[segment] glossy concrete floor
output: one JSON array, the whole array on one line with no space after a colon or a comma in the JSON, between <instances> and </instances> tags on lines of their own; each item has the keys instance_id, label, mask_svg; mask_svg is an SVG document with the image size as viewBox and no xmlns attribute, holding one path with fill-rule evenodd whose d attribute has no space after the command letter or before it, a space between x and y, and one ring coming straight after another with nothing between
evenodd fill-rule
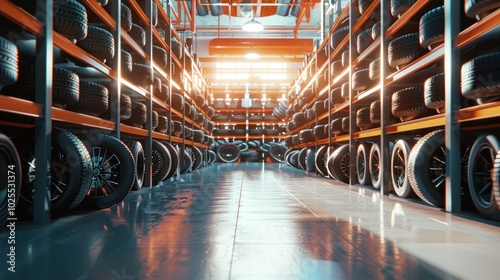
<instances>
[{"instance_id":1,"label":"glossy concrete floor","mask_svg":"<svg viewBox=\"0 0 500 280\"><path fill-rule=\"evenodd\" d=\"M500 224L474 221L472 213L466 218L420 204L388 196L383 197L367 188L355 186L350 187L324 178L305 176L303 172L278 164L249 163L245 164L218 164L181 177L180 181L164 183L160 186L129 194L123 202L107 210L75 213L56 220L46 227L38 227L25 222L18 222L16 230L16 273L8 272L6 262L6 230L0 232L1 248L1 279L87 279L122 280L147 279L427 279L500 279Z\"/></svg>"}]
</instances>

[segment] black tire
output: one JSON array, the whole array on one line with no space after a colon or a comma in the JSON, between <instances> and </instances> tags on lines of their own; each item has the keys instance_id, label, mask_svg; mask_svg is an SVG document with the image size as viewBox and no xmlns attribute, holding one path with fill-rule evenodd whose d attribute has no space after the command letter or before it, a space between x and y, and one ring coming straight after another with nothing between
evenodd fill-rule
<instances>
[{"instance_id":1,"label":"black tire","mask_svg":"<svg viewBox=\"0 0 500 280\"><path fill-rule=\"evenodd\" d=\"M156 185L167 178L167 176L172 166L172 158L169 151L165 145L158 141L154 140L152 142L152 185Z\"/></svg>"},{"instance_id":2,"label":"black tire","mask_svg":"<svg viewBox=\"0 0 500 280\"><path fill-rule=\"evenodd\" d=\"M68 210L73 209L79 205L84 199L87 192L91 186L92 172L91 158L88 151L79 139L73 134L67 131L55 129L52 133L52 155L50 160L51 172L50 196L51 202L51 216L57 216L63 214ZM20 157L22 162L23 176L22 188L20 193L19 208L23 217L31 218L33 214L33 199L35 182L36 162L34 154L34 145L29 145L21 151Z\"/></svg>"},{"instance_id":3,"label":"black tire","mask_svg":"<svg viewBox=\"0 0 500 280\"><path fill-rule=\"evenodd\" d=\"M73 105L79 100L79 78L77 74L60 67L55 66L53 67L52 88L52 101L54 107L64 108L67 105ZM25 99L34 101L35 91L35 64L31 61L19 61L19 74L18 81L12 85L4 88L3 92ZM0 58L0 68L1 66L1 60Z\"/></svg>"},{"instance_id":4,"label":"black tire","mask_svg":"<svg viewBox=\"0 0 500 280\"><path fill-rule=\"evenodd\" d=\"M64 107L67 105L73 105L77 103L79 98L79 79L78 75L63 68L57 67L53 67L53 102L59 107Z\"/></svg>"},{"instance_id":5,"label":"black tire","mask_svg":"<svg viewBox=\"0 0 500 280\"><path fill-rule=\"evenodd\" d=\"M133 84L137 86L140 86L145 88L154 83L154 79L153 72L150 66L142 64L137 63L133 63L132 72L130 73L126 73L125 77Z\"/></svg>"},{"instance_id":6,"label":"black tire","mask_svg":"<svg viewBox=\"0 0 500 280\"><path fill-rule=\"evenodd\" d=\"M265 153L268 153L269 152L270 144L266 143L261 143L263 144L259 145L259 150Z\"/></svg>"},{"instance_id":7,"label":"black tire","mask_svg":"<svg viewBox=\"0 0 500 280\"><path fill-rule=\"evenodd\" d=\"M154 61L161 69L165 69L168 65L169 59L167 51L163 48L159 46L153 45L153 57Z\"/></svg>"},{"instance_id":8,"label":"black tire","mask_svg":"<svg viewBox=\"0 0 500 280\"><path fill-rule=\"evenodd\" d=\"M369 154L368 159L368 171L370 179L371 182L374 189L380 189L381 183L381 172L380 167L382 163L381 160L381 155L380 146L376 143L372 143Z\"/></svg>"},{"instance_id":9,"label":"black tire","mask_svg":"<svg viewBox=\"0 0 500 280\"><path fill-rule=\"evenodd\" d=\"M439 113L444 113L445 101L445 88L444 73L442 73L431 77L426 80L424 86L424 101L426 106L431 109L435 109Z\"/></svg>"},{"instance_id":10,"label":"black tire","mask_svg":"<svg viewBox=\"0 0 500 280\"><path fill-rule=\"evenodd\" d=\"M152 113L151 124L152 122L152 128L150 128L154 131L157 127L159 123L159 117L158 112L153 110ZM144 125L144 129L148 130L150 129L147 124L146 122Z\"/></svg>"},{"instance_id":11,"label":"black tire","mask_svg":"<svg viewBox=\"0 0 500 280\"><path fill-rule=\"evenodd\" d=\"M409 181L409 173L408 169L409 161L409 157L412 143L414 142L403 139L399 139L399 140L395 142L391 155L390 167L391 173L391 181L392 187L394 191L398 196L403 197L408 197L413 196L414 192L412 187Z\"/></svg>"},{"instance_id":12,"label":"black tire","mask_svg":"<svg viewBox=\"0 0 500 280\"><path fill-rule=\"evenodd\" d=\"M184 149L184 153L182 159L181 159L182 161L180 169L180 174L184 174L191 170L191 169L193 165L193 160L191 156L191 151L190 153L189 148Z\"/></svg>"},{"instance_id":13,"label":"black tire","mask_svg":"<svg viewBox=\"0 0 500 280\"><path fill-rule=\"evenodd\" d=\"M184 107L184 98L181 94L177 93L172 93L171 99L171 107L181 112L183 112L182 111Z\"/></svg>"},{"instance_id":14,"label":"black tire","mask_svg":"<svg viewBox=\"0 0 500 280\"><path fill-rule=\"evenodd\" d=\"M356 123L357 127L363 130L369 129L373 127L373 125L370 120L370 109L369 107L365 107L358 110L356 114Z\"/></svg>"},{"instance_id":15,"label":"black tire","mask_svg":"<svg viewBox=\"0 0 500 280\"><path fill-rule=\"evenodd\" d=\"M372 102L370 105L370 121L372 124L379 125L381 121L381 105L380 100L379 100Z\"/></svg>"},{"instance_id":16,"label":"black tire","mask_svg":"<svg viewBox=\"0 0 500 280\"><path fill-rule=\"evenodd\" d=\"M492 101L500 98L500 51L479 56L463 64L461 71L461 88L463 96L469 99L478 99L480 98L484 100L489 99Z\"/></svg>"},{"instance_id":17,"label":"black tire","mask_svg":"<svg viewBox=\"0 0 500 280\"><path fill-rule=\"evenodd\" d=\"M304 113L305 112L298 112L293 115L293 120L297 125L297 127L302 125L306 123L307 121L306 117Z\"/></svg>"},{"instance_id":18,"label":"black tire","mask_svg":"<svg viewBox=\"0 0 500 280\"><path fill-rule=\"evenodd\" d=\"M152 10L151 23L154 28L158 23L158 8L155 2L153 0L152 5ZM139 0L140 1L136 1L147 16L146 7L146 0Z\"/></svg>"},{"instance_id":19,"label":"black tire","mask_svg":"<svg viewBox=\"0 0 500 280\"><path fill-rule=\"evenodd\" d=\"M371 35L373 40L375 40L379 38L381 34L381 23L380 21L376 23L372 26L372 31Z\"/></svg>"},{"instance_id":20,"label":"black tire","mask_svg":"<svg viewBox=\"0 0 500 280\"><path fill-rule=\"evenodd\" d=\"M121 4L121 26L124 30L128 32L131 30L132 26L132 15L131 11L129 7L122 3Z\"/></svg>"},{"instance_id":21,"label":"black tire","mask_svg":"<svg viewBox=\"0 0 500 280\"><path fill-rule=\"evenodd\" d=\"M344 26L339 28L333 32L330 38L330 45L332 49L336 49L338 46L342 41L349 33L349 26Z\"/></svg>"},{"instance_id":22,"label":"black tire","mask_svg":"<svg viewBox=\"0 0 500 280\"><path fill-rule=\"evenodd\" d=\"M401 121L405 121L409 120L428 114L430 111L425 105L423 97L423 88L420 86L411 87L405 88L395 92L392 96L391 107L391 111L393 116L401 119Z\"/></svg>"},{"instance_id":23,"label":"black tire","mask_svg":"<svg viewBox=\"0 0 500 280\"><path fill-rule=\"evenodd\" d=\"M287 158L287 163L292 167L299 168L298 165L298 157L300 152L299 150L295 150L291 152L290 153Z\"/></svg>"},{"instance_id":24,"label":"black tire","mask_svg":"<svg viewBox=\"0 0 500 280\"><path fill-rule=\"evenodd\" d=\"M165 116L158 116L158 125L154 130L154 131L159 133L164 134L168 131L168 127L169 123L168 118Z\"/></svg>"},{"instance_id":25,"label":"black tire","mask_svg":"<svg viewBox=\"0 0 500 280\"><path fill-rule=\"evenodd\" d=\"M174 54L179 60L182 58L182 46L180 42L175 38L172 38L171 43L171 50Z\"/></svg>"},{"instance_id":26,"label":"black tire","mask_svg":"<svg viewBox=\"0 0 500 280\"><path fill-rule=\"evenodd\" d=\"M348 101L350 97L349 94L349 82L346 82L342 84L341 91L341 96L344 100Z\"/></svg>"},{"instance_id":27,"label":"black tire","mask_svg":"<svg viewBox=\"0 0 500 280\"><path fill-rule=\"evenodd\" d=\"M299 132L299 141L302 143L306 143L313 142L315 141L315 137L314 137L312 129L304 129Z\"/></svg>"},{"instance_id":28,"label":"black tire","mask_svg":"<svg viewBox=\"0 0 500 280\"><path fill-rule=\"evenodd\" d=\"M342 135L344 132L342 128L342 118L336 118L331 122L330 126L332 134L333 134L336 136Z\"/></svg>"},{"instance_id":29,"label":"black tire","mask_svg":"<svg viewBox=\"0 0 500 280\"><path fill-rule=\"evenodd\" d=\"M422 16L420 20L419 27L419 40L420 44L423 48L431 50L437 46L444 42L444 28L445 24L444 13L444 6L440 6L431 10Z\"/></svg>"},{"instance_id":30,"label":"black tire","mask_svg":"<svg viewBox=\"0 0 500 280\"><path fill-rule=\"evenodd\" d=\"M366 29L358 34L357 39L357 50L358 54L362 54L373 42L373 40L371 36L372 30L370 29Z\"/></svg>"},{"instance_id":31,"label":"black tire","mask_svg":"<svg viewBox=\"0 0 500 280\"><path fill-rule=\"evenodd\" d=\"M217 154L220 160L226 163L231 163L235 162L239 159L240 155L240 151L238 147L237 146L230 143L227 143L223 144L218 147Z\"/></svg>"},{"instance_id":32,"label":"black tire","mask_svg":"<svg viewBox=\"0 0 500 280\"><path fill-rule=\"evenodd\" d=\"M4 86L11 85L17 81L18 77L18 53L17 46L13 43L6 39L7 38L0 37L0 92Z\"/></svg>"},{"instance_id":33,"label":"black tire","mask_svg":"<svg viewBox=\"0 0 500 280\"><path fill-rule=\"evenodd\" d=\"M68 0L64 1L59 1L55 6L53 20L53 29L71 41L78 40L84 40L87 36L87 15L85 7L81 4L74 0Z\"/></svg>"},{"instance_id":34,"label":"black tire","mask_svg":"<svg viewBox=\"0 0 500 280\"><path fill-rule=\"evenodd\" d=\"M201 151L196 147L195 148L194 146L190 148L192 163L192 171L194 171L200 168L200 167L203 162L203 155Z\"/></svg>"},{"instance_id":35,"label":"black tire","mask_svg":"<svg viewBox=\"0 0 500 280\"><path fill-rule=\"evenodd\" d=\"M166 147L169 153L171 160L171 165L164 180L170 179L177 171L179 167L179 156L176 147L169 143L165 141L162 141L161 144L165 147Z\"/></svg>"},{"instance_id":36,"label":"black tire","mask_svg":"<svg viewBox=\"0 0 500 280\"><path fill-rule=\"evenodd\" d=\"M217 159L217 153L216 155L215 151L211 150L208 150L208 153L210 157L209 164L210 165L214 163L215 163L215 162Z\"/></svg>"},{"instance_id":37,"label":"black tire","mask_svg":"<svg viewBox=\"0 0 500 280\"><path fill-rule=\"evenodd\" d=\"M423 137L416 143L409 156L408 175L409 181L415 193L424 201L429 204L440 208L444 208L445 195L445 159L446 153L444 149L444 130L438 130L428 134Z\"/></svg>"},{"instance_id":38,"label":"black tire","mask_svg":"<svg viewBox=\"0 0 500 280\"><path fill-rule=\"evenodd\" d=\"M121 201L128 193L132 187L135 177L135 172L136 168L133 156L130 151L124 143L114 137L102 134L88 134L80 137L85 146L90 153L93 169L91 186L81 206L88 209L102 209L107 208Z\"/></svg>"},{"instance_id":39,"label":"black tire","mask_svg":"<svg viewBox=\"0 0 500 280\"><path fill-rule=\"evenodd\" d=\"M313 129L313 134L317 141L323 139L328 138L328 136L325 132L325 125L316 125Z\"/></svg>"},{"instance_id":40,"label":"black tire","mask_svg":"<svg viewBox=\"0 0 500 280\"><path fill-rule=\"evenodd\" d=\"M208 10L207 6L203 5L199 5L202 4L205 4L209 1L207 0L200 0L199 4L197 3L196 6L197 15L200 16L206 16L208 14Z\"/></svg>"},{"instance_id":41,"label":"black tire","mask_svg":"<svg viewBox=\"0 0 500 280\"><path fill-rule=\"evenodd\" d=\"M368 185L370 184L369 161L369 151L371 147L371 143L366 142L362 142L364 143L359 144L357 149L356 160L357 180L359 184L364 185Z\"/></svg>"},{"instance_id":42,"label":"black tire","mask_svg":"<svg viewBox=\"0 0 500 280\"><path fill-rule=\"evenodd\" d=\"M332 151L334 152L329 156L328 160L327 165L328 172L330 176L339 181L348 184L349 182L350 162L349 145L345 144Z\"/></svg>"},{"instance_id":43,"label":"black tire","mask_svg":"<svg viewBox=\"0 0 500 280\"><path fill-rule=\"evenodd\" d=\"M422 47L419 42L419 37L418 33L410 33L396 38L392 40L389 44L388 49L388 61L390 66L398 69L410 63L421 56L428 51Z\"/></svg>"},{"instance_id":44,"label":"black tire","mask_svg":"<svg viewBox=\"0 0 500 280\"><path fill-rule=\"evenodd\" d=\"M326 146L321 146L317 151L315 155L315 167L317 172L324 176L328 176L328 171L326 166L326 162L328 158L330 149L329 148L329 147L325 145Z\"/></svg>"},{"instance_id":45,"label":"black tire","mask_svg":"<svg viewBox=\"0 0 500 280\"><path fill-rule=\"evenodd\" d=\"M144 47L146 43L146 34L143 28L140 26L136 24L132 23L132 25L130 31L128 32L129 34L132 38L140 47Z\"/></svg>"},{"instance_id":46,"label":"black tire","mask_svg":"<svg viewBox=\"0 0 500 280\"><path fill-rule=\"evenodd\" d=\"M475 18L478 20L480 20L493 11L499 8L500 8L500 4L498 1L494 0L467 0L465 3L465 11L466 15L470 18Z\"/></svg>"},{"instance_id":47,"label":"black tire","mask_svg":"<svg viewBox=\"0 0 500 280\"><path fill-rule=\"evenodd\" d=\"M134 159L135 165L135 176L133 184L131 190L140 190L143 186L146 168L145 163L145 157L144 150L142 144L138 141L127 141L125 143L130 150Z\"/></svg>"},{"instance_id":48,"label":"black tire","mask_svg":"<svg viewBox=\"0 0 500 280\"><path fill-rule=\"evenodd\" d=\"M352 80L352 89L359 92L367 89L370 88L373 83L369 76L369 69L362 69L353 73Z\"/></svg>"},{"instance_id":49,"label":"black tire","mask_svg":"<svg viewBox=\"0 0 500 280\"><path fill-rule=\"evenodd\" d=\"M493 185L495 184L495 169L499 169L496 162L498 150L500 152L500 143L497 137L493 135L481 134L476 140L472 146L469 157L468 162L467 174L470 194L473 202L477 210L483 215L489 219L494 220L500 220L500 208L498 204L498 198L495 194Z\"/></svg>"},{"instance_id":50,"label":"black tire","mask_svg":"<svg viewBox=\"0 0 500 280\"><path fill-rule=\"evenodd\" d=\"M113 35L108 31L102 28L93 25L89 25L87 37L83 40L77 42L77 45L99 60L104 62L112 60L114 56L115 46Z\"/></svg>"},{"instance_id":51,"label":"black tire","mask_svg":"<svg viewBox=\"0 0 500 280\"><path fill-rule=\"evenodd\" d=\"M333 108L339 104L344 103L345 101L345 100L342 96L342 87L337 87L331 90L331 98L329 101L331 105L331 108ZM325 108L327 112L328 110L327 104L326 102L328 101L325 101Z\"/></svg>"},{"instance_id":52,"label":"black tire","mask_svg":"<svg viewBox=\"0 0 500 280\"><path fill-rule=\"evenodd\" d=\"M285 160L284 156L287 150L288 150L284 145L276 143L274 143L270 145L269 150L269 154L271 157L271 158L280 163L284 163L285 161Z\"/></svg>"},{"instance_id":53,"label":"black tire","mask_svg":"<svg viewBox=\"0 0 500 280\"><path fill-rule=\"evenodd\" d=\"M343 65L343 64L342 60L336 60L331 63L331 76L333 80L336 76L337 76L341 74L341 73L345 68Z\"/></svg>"},{"instance_id":54,"label":"black tire","mask_svg":"<svg viewBox=\"0 0 500 280\"><path fill-rule=\"evenodd\" d=\"M358 0L358 6L359 12L361 15L364 14L364 13L373 2L373 0Z\"/></svg>"},{"instance_id":55,"label":"black tire","mask_svg":"<svg viewBox=\"0 0 500 280\"><path fill-rule=\"evenodd\" d=\"M146 123L147 119L147 110L146 105L140 102L133 101L131 111L131 116L128 120L124 121L125 123L133 126L140 127Z\"/></svg>"},{"instance_id":56,"label":"black tire","mask_svg":"<svg viewBox=\"0 0 500 280\"><path fill-rule=\"evenodd\" d=\"M211 119L214 115L215 113L215 109L213 107L209 106L206 113L207 113L207 117Z\"/></svg>"},{"instance_id":57,"label":"black tire","mask_svg":"<svg viewBox=\"0 0 500 280\"><path fill-rule=\"evenodd\" d=\"M369 65L369 78L370 80L378 82L380 79L380 58L373 60Z\"/></svg>"},{"instance_id":58,"label":"black tire","mask_svg":"<svg viewBox=\"0 0 500 280\"><path fill-rule=\"evenodd\" d=\"M87 81L80 81L79 98L78 102L72 106L68 106L68 109L74 111L82 113L93 116L98 116L103 113L107 111L108 107L108 89L105 87L99 84Z\"/></svg>"},{"instance_id":59,"label":"black tire","mask_svg":"<svg viewBox=\"0 0 500 280\"><path fill-rule=\"evenodd\" d=\"M349 66L349 56L350 52L349 50L345 50L342 54L342 60L341 58L342 66L343 68L344 66L344 68Z\"/></svg>"},{"instance_id":60,"label":"black tire","mask_svg":"<svg viewBox=\"0 0 500 280\"><path fill-rule=\"evenodd\" d=\"M394 16L392 17L398 18L402 16L417 0L391 0L391 14Z\"/></svg>"},{"instance_id":61,"label":"black tire","mask_svg":"<svg viewBox=\"0 0 500 280\"><path fill-rule=\"evenodd\" d=\"M297 168L302 170L307 171L307 153L308 149L307 148L303 148L299 151L297 159Z\"/></svg>"},{"instance_id":62,"label":"black tire","mask_svg":"<svg viewBox=\"0 0 500 280\"><path fill-rule=\"evenodd\" d=\"M126 76L127 75L131 73L133 68L133 62L132 57L130 53L122 49L121 50L121 65L122 75Z\"/></svg>"},{"instance_id":63,"label":"black tire","mask_svg":"<svg viewBox=\"0 0 500 280\"><path fill-rule=\"evenodd\" d=\"M120 100L120 120L127 120L131 117L132 113L132 101L130 97L126 95L121 95Z\"/></svg>"},{"instance_id":64,"label":"black tire","mask_svg":"<svg viewBox=\"0 0 500 280\"><path fill-rule=\"evenodd\" d=\"M205 135L203 131L201 130L193 130L193 141L197 143L202 143ZM247 148L248 150L248 147Z\"/></svg>"},{"instance_id":65,"label":"black tire","mask_svg":"<svg viewBox=\"0 0 500 280\"><path fill-rule=\"evenodd\" d=\"M346 117L342 118L342 128L343 134L346 134L350 132L350 119L349 117Z\"/></svg>"},{"instance_id":66,"label":"black tire","mask_svg":"<svg viewBox=\"0 0 500 280\"><path fill-rule=\"evenodd\" d=\"M0 169L5 171L5 175L0 177L0 226L3 226L7 221L7 217L14 218L14 214L9 214L9 209L15 209L18 201L21 188L21 181L22 175L21 160L14 144L8 137L0 133Z\"/></svg>"}]
</instances>

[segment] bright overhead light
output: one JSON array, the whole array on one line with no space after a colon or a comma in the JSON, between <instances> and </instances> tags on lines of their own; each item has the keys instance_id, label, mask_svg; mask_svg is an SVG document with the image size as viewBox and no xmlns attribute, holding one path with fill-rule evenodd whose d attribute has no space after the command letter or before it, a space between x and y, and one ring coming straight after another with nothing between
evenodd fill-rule
<instances>
[{"instance_id":1,"label":"bright overhead light","mask_svg":"<svg viewBox=\"0 0 500 280\"><path fill-rule=\"evenodd\" d=\"M242 30L243 30L247 32L258 32L263 30L264 28L264 26L258 21L252 18L249 22L248 20L244 25L243 23Z\"/></svg>"},{"instance_id":2,"label":"bright overhead light","mask_svg":"<svg viewBox=\"0 0 500 280\"><path fill-rule=\"evenodd\" d=\"M244 55L244 58L247 59L259 59L260 57L261 56L257 53L251 52L253 53L248 53Z\"/></svg>"}]
</instances>

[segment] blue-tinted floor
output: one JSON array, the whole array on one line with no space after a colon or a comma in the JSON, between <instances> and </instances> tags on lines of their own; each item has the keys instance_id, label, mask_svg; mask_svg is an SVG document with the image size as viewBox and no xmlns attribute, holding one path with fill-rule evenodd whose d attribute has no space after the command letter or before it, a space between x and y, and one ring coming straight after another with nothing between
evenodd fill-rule
<instances>
[{"instance_id":1,"label":"blue-tinted floor","mask_svg":"<svg viewBox=\"0 0 500 280\"><path fill-rule=\"evenodd\" d=\"M1 231L1 279L90 279L95 280L174 279L438 279L498 279L500 255L500 231L497 224L480 223L416 203L381 195L366 188L339 184L331 180L306 175L300 171L278 164L249 163L245 164L217 164L181 177L182 181L170 181L156 187L129 194L123 202L107 210L91 212L77 212L59 219L42 228L18 221L16 232L16 273L6 271L6 230Z\"/></svg>"}]
</instances>

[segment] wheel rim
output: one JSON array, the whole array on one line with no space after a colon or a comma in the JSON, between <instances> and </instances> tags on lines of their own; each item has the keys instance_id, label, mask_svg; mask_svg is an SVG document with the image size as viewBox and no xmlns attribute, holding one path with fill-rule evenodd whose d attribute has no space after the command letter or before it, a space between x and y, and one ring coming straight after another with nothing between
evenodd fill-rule
<instances>
[{"instance_id":1,"label":"wheel rim","mask_svg":"<svg viewBox=\"0 0 500 280\"><path fill-rule=\"evenodd\" d=\"M370 170L372 181L377 182L379 181L380 177L380 158L379 151L375 149L372 154L372 156L370 159Z\"/></svg>"},{"instance_id":2,"label":"wheel rim","mask_svg":"<svg viewBox=\"0 0 500 280\"><path fill-rule=\"evenodd\" d=\"M159 151L155 149L152 149L152 160L153 166L152 175L154 176L158 175L161 171L163 164L164 164L163 159Z\"/></svg>"},{"instance_id":3,"label":"wheel rim","mask_svg":"<svg viewBox=\"0 0 500 280\"><path fill-rule=\"evenodd\" d=\"M111 151L108 150L101 147L92 147L92 162L93 168L92 177L92 181L88 196L96 198L99 197L104 197L110 195L118 186L122 176L121 162L117 155Z\"/></svg>"},{"instance_id":4,"label":"wheel rim","mask_svg":"<svg viewBox=\"0 0 500 280\"><path fill-rule=\"evenodd\" d=\"M343 174L347 177L349 177L350 165L350 158L349 153L346 153L341 159L340 165L340 169L342 173Z\"/></svg>"},{"instance_id":5,"label":"wheel rim","mask_svg":"<svg viewBox=\"0 0 500 280\"><path fill-rule=\"evenodd\" d=\"M483 145L478 153L474 164L471 168L473 168L473 173L472 182L469 182L471 188L474 192L476 194L477 200L485 209L491 206L496 203L494 196L492 185L492 176L493 164L495 160L496 154L493 148L489 145Z\"/></svg>"},{"instance_id":6,"label":"wheel rim","mask_svg":"<svg viewBox=\"0 0 500 280\"><path fill-rule=\"evenodd\" d=\"M402 148L398 147L397 147L395 152L395 156L393 160L392 172L393 176L392 175L393 186L398 189L401 189L405 183L407 177L406 170L406 166L407 162L405 158L405 154Z\"/></svg>"},{"instance_id":7,"label":"wheel rim","mask_svg":"<svg viewBox=\"0 0 500 280\"><path fill-rule=\"evenodd\" d=\"M64 193L67 188L68 181L70 176L70 168L67 162L67 158L62 151L54 146L51 150L51 169L50 192L50 200L54 201L60 197ZM30 147L21 154L21 160L25 162L28 168L26 172L27 177L20 196L26 201L33 204L35 178L36 168L36 160L33 151L33 147Z\"/></svg>"},{"instance_id":8,"label":"wheel rim","mask_svg":"<svg viewBox=\"0 0 500 280\"><path fill-rule=\"evenodd\" d=\"M431 157L429 167L429 175L432 183L435 188L439 193L444 194L445 180L446 175L445 172L445 160L446 154L444 146L440 146Z\"/></svg>"}]
</instances>

